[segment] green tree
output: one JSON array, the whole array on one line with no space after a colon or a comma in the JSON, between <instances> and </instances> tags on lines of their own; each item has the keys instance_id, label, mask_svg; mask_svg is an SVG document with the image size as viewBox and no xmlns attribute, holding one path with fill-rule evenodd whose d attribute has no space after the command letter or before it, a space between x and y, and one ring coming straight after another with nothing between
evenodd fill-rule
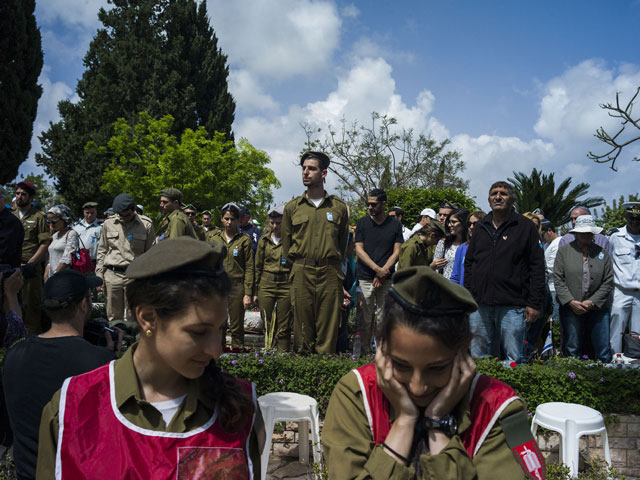
<instances>
[{"instance_id":1,"label":"green tree","mask_svg":"<svg viewBox=\"0 0 640 480\"><path fill-rule=\"evenodd\" d=\"M598 214L597 224L607 230L611 228L620 228L626 224L626 220L624 216L624 212L621 205L626 202L635 202L640 201L640 196L637 194L632 194L625 200L624 194L620 196L619 200L613 199L611 207L606 203L605 203L600 214Z\"/></svg>"},{"instance_id":2,"label":"green tree","mask_svg":"<svg viewBox=\"0 0 640 480\"><path fill-rule=\"evenodd\" d=\"M90 143L86 148L108 156L112 159L103 175L103 192L112 197L120 193L130 193L151 215L159 213L158 202L160 190L165 187L175 187L183 192L185 202L197 204L208 209L218 209L228 202L236 202L247 206L262 215L273 200L271 188L281 186L271 169L265 167L271 161L266 153L255 148L245 139L240 140L237 147L221 133L217 132L210 138L204 127L200 127L196 130L186 129L179 139L171 133L175 121L169 114L155 121L147 112L139 114L139 122L132 127L124 118L114 122L114 135L108 142L107 146L99 146Z\"/></svg>"},{"instance_id":3,"label":"green tree","mask_svg":"<svg viewBox=\"0 0 640 480\"><path fill-rule=\"evenodd\" d=\"M8 185L7 191L9 197L13 197L18 183L25 180L33 183L36 188L36 195L34 199L39 202L44 212L45 211L54 205L67 203L64 199L57 191L52 183L48 180L44 174L31 174L15 179L12 183Z\"/></svg>"},{"instance_id":4,"label":"green tree","mask_svg":"<svg viewBox=\"0 0 640 480\"><path fill-rule=\"evenodd\" d=\"M469 183L458 177L465 167L459 152L449 150L450 140L436 141L427 133L416 134L412 129L399 128L395 118L373 112L371 128L354 122L349 126L344 118L337 132L329 123L325 130L306 123L301 125L307 137L304 150L322 150L331 156L331 164L328 169L337 175L340 183L339 190L345 198L356 197L364 204L369 191L374 188L390 189L395 188L455 188L466 191Z\"/></svg>"},{"instance_id":5,"label":"green tree","mask_svg":"<svg viewBox=\"0 0 640 480\"><path fill-rule=\"evenodd\" d=\"M34 122L36 117L38 101L42 93L42 88L37 82L43 63L40 32L36 24L34 13L35 0L1 0L0 5L0 164L0 184L8 183L16 177L19 167L26 159L30 150Z\"/></svg>"},{"instance_id":6,"label":"green tree","mask_svg":"<svg viewBox=\"0 0 640 480\"><path fill-rule=\"evenodd\" d=\"M57 188L69 200L70 206L77 208L89 199L98 200L102 207L109 207L112 201L101 189L102 175L111 158L95 148L85 150L86 143L105 146L113 134L113 122L122 118L134 125L140 111L146 111L156 119L168 113L174 118L170 134L179 135L188 128L194 130L202 126L210 139L217 132L222 132L228 140L233 139L231 127L234 117L235 105L227 87L228 68L227 58L218 47L215 33L209 24L205 1L197 4L195 0L109 0L114 6L109 10L100 9L98 16L104 27L98 30L84 59L86 69L77 85L78 103L59 102L60 120L40 136L44 153L36 156L37 161L56 181Z\"/></svg>"},{"instance_id":7,"label":"green tree","mask_svg":"<svg viewBox=\"0 0 640 480\"><path fill-rule=\"evenodd\" d=\"M509 182L513 184L516 195L515 208L522 213L540 208L544 211L544 216L556 226L564 225L570 220L569 213L574 206L580 205L590 208L604 204L604 199L600 197L592 197L582 198L588 194L589 183L579 183L570 190L571 178L567 178L556 187L554 173L544 174L534 168L529 176L521 172L514 172L514 178L509 178Z\"/></svg>"}]
</instances>

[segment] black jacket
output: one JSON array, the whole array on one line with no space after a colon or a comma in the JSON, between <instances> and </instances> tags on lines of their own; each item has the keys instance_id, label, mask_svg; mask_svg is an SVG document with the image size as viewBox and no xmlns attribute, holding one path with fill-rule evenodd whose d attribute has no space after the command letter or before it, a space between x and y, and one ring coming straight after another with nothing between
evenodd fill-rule
<instances>
[{"instance_id":1,"label":"black jacket","mask_svg":"<svg viewBox=\"0 0 640 480\"><path fill-rule=\"evenodd\" d=\"M24 230L21 222L6 206L0 213L0 264L7 264L14 268L21 266L22 247L24 236Z\"/></svg>"},{"instance_id":2,"label":"black jacket","mask_svg":"<svg viewBox=\"0 0 640 480\"><path fill-rule=\"evenodd\" d=\"M494 305L542 308L545 288L545 274L544 255L538 232L533 221L513 211L497 231L492 224L492 212L476 224L464 262L464 286L471 292L477 303L487 305Z\"/></svg>"}]
</instances>

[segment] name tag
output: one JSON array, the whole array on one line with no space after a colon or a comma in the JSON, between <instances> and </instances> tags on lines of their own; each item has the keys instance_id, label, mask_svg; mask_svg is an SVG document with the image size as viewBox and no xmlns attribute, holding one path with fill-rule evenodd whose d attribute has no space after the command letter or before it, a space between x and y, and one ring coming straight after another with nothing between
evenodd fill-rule
<instances>
[{"instance_id":1,"label":"name tag","mask_svg":"<svg viewBox=\"0 0 640 480\"><path fill-rule=\"evenodd\" d=\"M91 237L91 243L95 243L96 241L96 237L94 236L95 237Z\"/></svg>"},{"instance_id":2,"label":"name tag","mask_svg":"<svg viewBox=\"0 0 640 480\"><path fill-rule=\"evenodd\" d=\"M599 259L602 260L604 259L604 252L600 252L598 256Z\"/></svg>"},{"instance_id":3,"label":"name tag","mask_svg":"<svg viewBox=\"0 0 640 480\"><path fill-rule=\"evenodd\" d=\"M131 233L129 235L128 233L127 240L130 241L131 241L133 237Z\"/></svg>"},{"instance_id":4,"label":"name tag","mask_svg":"<svg viewBox=\"0 0 640 480\"><path fill-rule=\"evenodd\" d=\"M238 256L238 248L236 247L234 247L233 252L233 256L236 257Z\"/></svg>"},{"instance_id":5,"label":"name tag","mask_svg":"<svg viewBox=\"0 0 640 480\"><path fill-rule=\"evenodd\" d=\"M326 214L327 218L328 221L333 222L333 217L331 212L327 212Z\"/></svg>"},{"instance_id":6,"label":"name tag","mask_svg":"<svg viewBox=\"0 0 640 480\"><path fill-rule=\"evenodd\" d=\"M286 264L286 260L283 256L281 259L281 264L284 265Z\"/></svg>"}]
</instances>

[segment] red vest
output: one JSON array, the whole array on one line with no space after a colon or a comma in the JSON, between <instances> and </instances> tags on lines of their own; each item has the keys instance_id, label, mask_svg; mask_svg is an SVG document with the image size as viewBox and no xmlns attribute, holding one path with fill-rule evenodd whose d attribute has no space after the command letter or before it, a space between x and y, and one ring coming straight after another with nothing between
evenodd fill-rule
<instances>
[{"instance_id":1,"label":"red vest","mask_svg":"<svg viewBox=\"0 0 640 480\"><path fill-rule=\"evenodd\" d=\"M253 470L249 454L249 438L253 423L252 418L240 432L230 433L224 430L216 420L217 412L202 427L183 433L175 433L147 430L133 424L122 415L116 406L114 381L114 361L91 372L65 380L61 390L59 413L59 430L55 469L56 480L65 479L205 479L222 478L236 480L253 478ZM255 392L252 384L242 380L237 380L246 392L252 395L255 403Z\"/></svg>"},{"instance_id":2,"label":"red vest","mask_svg":"<svg viewBox=\"0 0 640 480\"><path fill-rule=\"evenodd\" d=\"M511 403L519 398L511 387L501 381L485 375L477 375L472 384L470 392L470 416L472 425L461 434L461 439L471 459L476 454L483 442L506 407ZM389 403L378 386L375 364L371 363L353 370L358 379L363 396L365 409L375 444L382 444L390 431L389 412Z\"/></svg>"}]
</instances>

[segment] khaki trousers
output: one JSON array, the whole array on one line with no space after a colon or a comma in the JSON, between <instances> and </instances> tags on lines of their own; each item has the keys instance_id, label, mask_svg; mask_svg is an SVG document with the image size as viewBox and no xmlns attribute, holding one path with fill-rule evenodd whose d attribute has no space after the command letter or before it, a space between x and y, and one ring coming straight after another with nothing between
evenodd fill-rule
<instances>
[{"instance_id":1,"label":"khaki trousers","mask_svg":"<svg viewBox=\"0 0 640 480\"><path fill-rule=\"evenodd\" d=\"M290 289L288 281L278 282L262 277L258 291L258 300L261 314L265 327L265 343L270 332L273 332L270 344L265 344L266 348L271 349L277 347L279 351L287 351L290 349L291 327L291 321L292 317L291 310Z\"/></svg>"},{"instance_id":2,"label":"khaki trousers","mask_svg":"<svg viewBox=\"0 0 640 480\"><path fill-rule=\"evenodd\" d=\"M244 317L245 309L243 304L244 288L244 282L242 278L238 279L231 279L232 285L232 289L229 295L228 300L229 327L231 338L231 348L244 347ZM224 327L223 342L226 342L226 326Z\"/></svg>"},{"instance_id":3,"label":"khaki trousers","mask_svg":"<svg viewBox=\"0 0 640 480\"><path fill-rule=\"evenodd\" d=\"M126 299L125 288L130 281L126 279L124 272L121 273L106 269L104 273L104 284L107 318L111 326L116 322L123 322L128 325L134 325L137 323L131 313L127 305Z\"/></svg>"},{"instance_id":4,"label":"khaki trousers","mask_svg":"<svg viewBox=\"0 0 640 480\"><path fill-rule=\"evenodd\" d=\"M373 287L372 281L360 279L359 284L362 290L364 301L362 319L362 323L359 327L362 349L362 353L369 353L371 349L370 345L372 336L375 335L376 322L381 320L382 311L384 300L392 284L392 282L389 275L383 282L381 287L377 288Z\"/></svg>"}]
</instances>

